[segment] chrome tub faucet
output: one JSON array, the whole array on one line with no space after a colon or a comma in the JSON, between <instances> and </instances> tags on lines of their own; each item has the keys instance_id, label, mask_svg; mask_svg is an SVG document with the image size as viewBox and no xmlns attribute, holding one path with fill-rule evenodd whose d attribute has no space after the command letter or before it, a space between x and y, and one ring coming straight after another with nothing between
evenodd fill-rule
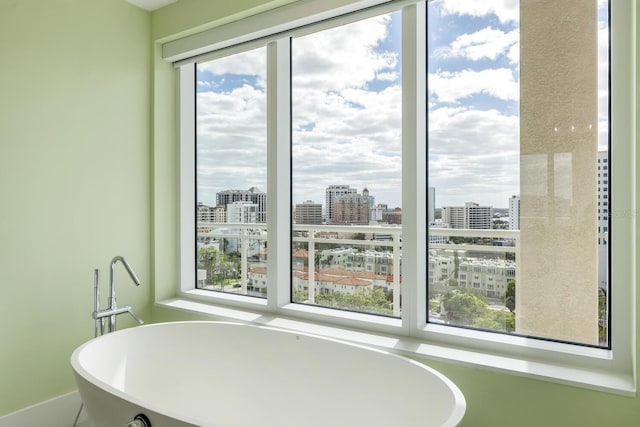
<instances>
[{"instance_id":1,"label":"chrome tub faucet","mask_svg":"<svg viewBox=\"0 0 640 427\"><path fill-rule=\"evenodd\" d=\"M127 271L130 277L136 286L140 286L140 281L132 268L123 256L116 256L111 260L110 267L109 289L108 308L104 310L100 310L100 273L99 269L94 269L94 305L93 318L95 321L95 336L104 334L104 329L105 319L109 318L108 328L108 332L114 332L116 329L116 316L127 312L140 324L144 323L132 310L131 305L126 305L121 307L117 307L114 271L115 265L120 261Z\"/></svg>"}]
</instances>

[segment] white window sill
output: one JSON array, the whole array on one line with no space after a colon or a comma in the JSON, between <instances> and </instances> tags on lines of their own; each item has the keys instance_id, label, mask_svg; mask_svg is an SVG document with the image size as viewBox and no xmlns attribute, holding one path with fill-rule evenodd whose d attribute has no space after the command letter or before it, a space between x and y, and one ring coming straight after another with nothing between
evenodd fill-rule
<instances>
[{"instance_id":1,"label":"white window sill","mask_svg":"<svg viewBox=\"0 0 640 427\"><path fill-rule=\"evenodd\" d=\"M211 316L218 320L222 320L256 324L313 334L376 348L416 359L423 359L455 363L504 373L628 396L636 396L636 387L633 374L617 373L575 366L568 366L552 362L542 362L523 358L509 357L427 343L421 340L404 336L359 331L354 329L325 325L308 321L293 319L271 313L219 306L183 298L176 298L156 302L160 307ZM594 349L593 357L601 357L602 350ZM399 320L390 318L390 322ZM584 350L587 354L590 349Z\"/></svg>"}]
</instances>

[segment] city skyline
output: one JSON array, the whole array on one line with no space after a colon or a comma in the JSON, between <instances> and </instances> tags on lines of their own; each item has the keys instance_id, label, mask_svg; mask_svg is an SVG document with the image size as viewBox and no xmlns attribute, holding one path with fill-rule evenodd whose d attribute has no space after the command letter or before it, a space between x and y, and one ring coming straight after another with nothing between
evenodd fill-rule
<instances>
[{"instance_id":1,"label":"city skyline","mask_svg":"<svg viewBox=\"0 0 640 427\"><path fill-rule=\"evenodd\" d=\"M216 193L216 199L220 201L220 195L227 193L259 193L262 191L258 188L254 186L246 190L235 188L226 189ZM504 206L495 206L478 202L475 200L470 200L462 204L473 203L477 205L490 207L495 209L504 210L509 210L510 201L513 197L517 197L519 200L519 195L511 195ZM309 199L305 199L303 202L290 204L294 210L298 205L313 204L321 205L322 207L323 215L326 215L326 202ZM394 206L376 199L375 203L368 208L371 209L382 206L387 208L388 211L392 211L403 208L400 206ZM203 201L198 201L198 205L202 205L207 207L214 208L222 204L215 202L211 203L207 203ZM354 193L359 195L366 190L375 200L376 196L375 193L367 190L369 189L364 187L363 191ZM436 211L449 206L457 206L455 205L447 205L445 206L437 204L433 207ZM349 185L338 185L348 187L353 190L357 190L356 188ZM326 188L325 191L332 187L337 185L330 185L332 186ZM428 190L432 189L435 190L433 187L429 187ZM267 192L261 192L266 196Z\"/></svg>"},{"instance_id":2,"label":"city skyline","mask_svg":"<svg viewBox=\"0 0 640 427\"><path fill-rule=\"evenodd\" d=\"M292 205L309 200L322 203L324 188L333 183L348 183L361 191L365 187L376 193L377 201L401 208L400 96L401 55L398 14L391 14L368 19L330 30L292 38ZM451 0L435 0L427 4L430 31L428 35L428 183L439 189L436 206L459 205L472 201L500 208L508 207L508 197L519 193L519 8L517 0L489 3ZM197 83L198 145L198 201L212 204L216 192L231 188L246 189L254 186L266 191L266 47L255 49L198 64ZM599 110L598 121L600 149L605 149L608 139L608 34L605 2L599 0Z\"/></svg>"}]
</instances>

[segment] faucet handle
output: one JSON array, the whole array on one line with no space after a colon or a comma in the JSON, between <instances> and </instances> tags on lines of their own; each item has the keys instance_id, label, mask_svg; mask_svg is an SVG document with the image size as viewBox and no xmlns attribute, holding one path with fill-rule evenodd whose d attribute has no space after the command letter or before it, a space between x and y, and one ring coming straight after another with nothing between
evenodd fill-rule
<instances>
[{"instance_id":1,"label":"faucet handle","mask_svg":"<svg viewBox=\"0 0 640 427\"><path fill-rule=\"evenodd\" d=\"M130 309L126 311L140 324L144 324L144 321L139 317Z\"/></svg>"}]
</instances>

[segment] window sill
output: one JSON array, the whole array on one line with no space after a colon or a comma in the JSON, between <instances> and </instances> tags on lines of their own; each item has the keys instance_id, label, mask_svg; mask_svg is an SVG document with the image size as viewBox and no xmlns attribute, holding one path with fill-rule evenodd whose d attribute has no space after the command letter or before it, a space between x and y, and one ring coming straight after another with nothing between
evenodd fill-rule
<instances>
[{"instance_id":1,"label":"window sill","mask_svg":"<svg viewBox=\"0 0 640 427\"><path fill-rule=\"evenodd\" d=\"M470 367L487 369L506 374L515 375L628 396L636 396L636 387L633 374L604 372L600 369L593 369L528 359L524 357L509 357L428 343L421 340L400 335L373 333L345 327L337 327L304 320L294 319L271 313L254 310L225 307L184 298L175 298L156 302L159 307L210 316L218 320L232 321L256 324L313 334L376 348L411 358L455 363ZM602 357L596 354L600 350L595 350L594 357ZM392 323L399 319L387 319Z\"/></svg>"}]
</instances>

